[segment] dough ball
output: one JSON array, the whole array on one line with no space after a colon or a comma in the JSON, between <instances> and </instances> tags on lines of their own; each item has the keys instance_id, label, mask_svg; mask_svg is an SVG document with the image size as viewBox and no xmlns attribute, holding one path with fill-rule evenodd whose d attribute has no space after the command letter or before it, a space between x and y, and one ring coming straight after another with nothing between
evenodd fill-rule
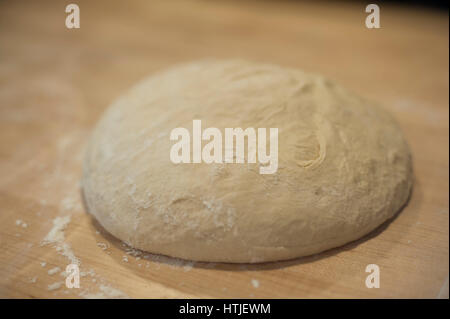
<instances>
[{"instance_id":1,"label":"dough ball","mask_svg":"<svg viewBox=\"0 0 450 319\"><path fill-rule=\"evenodd\" d=\"M85 159L82 184L88 210L106 230L131 246L149 252L198 261L249 263L283 260L317 253L359 239L396 214L408 199L412 184L412 167L410 151L398 126L391 116L374 104L355 95L321 76L304 73L300 70L243 61L221 61L209 60L177 66L147 78L118 99L108 108L93 132ZM260 174L261 163L172 163L169 152L175 143L170 137L173 128L184 127L192 133L194 119L202 120L202 128L215 127L223 133L225 128L278 128L278 170L272 174Z\"/></svg>"}]
</instances>

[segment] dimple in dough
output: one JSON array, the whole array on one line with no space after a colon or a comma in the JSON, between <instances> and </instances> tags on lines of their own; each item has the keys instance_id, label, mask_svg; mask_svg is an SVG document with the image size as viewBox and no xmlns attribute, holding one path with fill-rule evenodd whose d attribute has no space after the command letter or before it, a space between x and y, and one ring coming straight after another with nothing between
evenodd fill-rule
<instances>
[{"instance_id":1,"label":"dimple in dough","mask_svg":"<svg viewBox=\"0 0 450 319\"><path fill-rule=\"evenodd\" d=\"M235 60L227 61L208 60L177 66L149 77L119 98L108 108L93 132L85 158L82 185L88 211L112 234L132 246L149 252L198 261L249 263L283 260L317 253L358 239L395 215L407 201L412 185L412 166L409 148L397 124L389 114L373 103L357 96L323 77L305 73L299 70ZM178 126L192 129L192 119L201 119L203 127L230 128L278 128L279 165L276 174L259 175L259 164L175 164L170 161L170 131Z\"/></svg>"}]
</instances>

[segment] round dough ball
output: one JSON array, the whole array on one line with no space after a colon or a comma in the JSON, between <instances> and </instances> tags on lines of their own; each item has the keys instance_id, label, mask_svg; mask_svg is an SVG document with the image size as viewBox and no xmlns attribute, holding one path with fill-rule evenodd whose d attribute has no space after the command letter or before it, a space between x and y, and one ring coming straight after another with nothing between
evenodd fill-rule
<instances>
[{"instance_id":1,"label":"round dough ball","mask_svg":"<svg viewBox=\"0 0 450 319\"><path fill-rule=\"evenodd\" d=\"M288 259L317 253L358 239L395 215L408 199L412 183L412 166L409 148L396 122L382 109L320 76L305 73L299 70L242 61L221 61L209 60L179 66L149 77L113 103L104 114L93 133L85 159L82 185L88 210L106 230L133 247L154 253L198 261L253 263ZM215 127L223 133L225 128L278 128L278 170L273 174L259 174L259 162L239 164L171 163L170 150L176 142L169 139L173 128L186 127L192 135L193 119L202 120L202 128Z\"/></svg>"}]
</instances>

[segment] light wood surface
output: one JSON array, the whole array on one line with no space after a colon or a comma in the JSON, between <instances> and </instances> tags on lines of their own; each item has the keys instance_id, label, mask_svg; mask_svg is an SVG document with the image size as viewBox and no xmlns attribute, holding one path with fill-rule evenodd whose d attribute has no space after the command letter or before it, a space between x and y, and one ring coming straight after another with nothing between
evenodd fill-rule
<instances>
[{"instance_id":1,"label":"light wood surface","mask_svg":"<svg viewBox=\"0 0 450 319\"><path fill-rule=\"evenodd\" d=\"M218 1L74 1L81 9L81 29L75 30L65 29L65 1L1 1L0 10L0 297L17 298L141 297L179 297L298 298L401 297L448 298L449 248L449 114L448 13L419 8L411 9L381 5L381 29L365 29L364 5L357 2L308 3L289 1L240 2ZM361 95L380 101L398 119L412 148L415 178L414 190L408 206L392 221L361 240L318 255L289 261L256 265L193 263L164 257L141 254L137 256L105 232L85 211L81 200L79 186L83 150L91 129L109 103L135 82L150 73L176 63L205 57L228 58L235 57L299 68L327 76ZM41 245L57 216L71 216L62 240L81 262L81 289L69 289L63 286L50 291L48 285L64 281L64 277L48 271L58 266L63 271L70 261L55 245ZM365 285L367 264L378 264L381 271L381 288L368 289Z\"/></svg>"}]
</instances>

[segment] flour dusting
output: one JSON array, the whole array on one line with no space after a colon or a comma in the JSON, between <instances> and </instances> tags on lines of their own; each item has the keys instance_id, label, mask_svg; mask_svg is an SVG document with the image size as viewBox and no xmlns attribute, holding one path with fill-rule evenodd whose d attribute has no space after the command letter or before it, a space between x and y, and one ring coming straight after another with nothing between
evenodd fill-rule
<instances>
[{"instance_id":1,"label":"flour dusting","mask_svg":"<svg viewBox=\"0 0 450 319\"><path fill-rule=\"evenodd\" d=\"M59 290L57 289L61 288L63 282L55 282L55 283L48 285L47 290L51 291L55 290Z\"/></svg>"},{"instance_id":2,"label":"flour dusting","mask_svg":"<svg viewBox=\"0 0 450 319\"><path fill-rule=\"evenodd\" d=\"M57 252L68 258L71 262L71 263L79 265L81 264L80 260L75 256L69 244L65 242L65 236L64 231L71 220L71 216L68 215L63 217L56 217L53 221L53 226L49 233L46 236L41 243L41 245L45 245L49 244L54 245Z\"/></svg>"}]
</instances>

